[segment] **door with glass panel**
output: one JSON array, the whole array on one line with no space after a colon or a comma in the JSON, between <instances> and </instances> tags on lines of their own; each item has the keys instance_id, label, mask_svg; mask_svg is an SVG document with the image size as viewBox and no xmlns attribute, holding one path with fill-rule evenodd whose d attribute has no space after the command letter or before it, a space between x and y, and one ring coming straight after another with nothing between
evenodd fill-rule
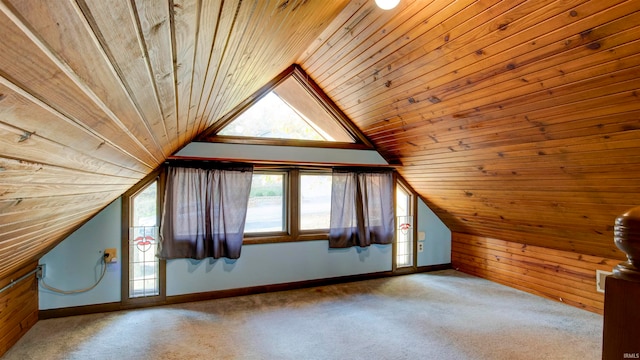
<instances>
[{"instance_id":1,"label":"door with glass panel","mask_svg":"<svg viewBox=\"0 0 640 360\"><path fill-rule=\"evenodd\" d=\"M158 198L157 194L158 181L154 181L130 198L130 223L128 241L128 298L140 298L156 296L160 295L160 271L159 260L156 255L158 247Z\"/></svg>"},{"instance_id":2,"label":"door with glass panel","mask_svg":"<svg viewBox=\"0 0 640 360\"><path fill-rule=\"evenodd\" d=\"M396 190L396 241L395 245L396 261L396 268L414 267L414 247L413 210L412 208L413 200L411 192L399 183L397 183Z\"/></svg>"}]
</instances>

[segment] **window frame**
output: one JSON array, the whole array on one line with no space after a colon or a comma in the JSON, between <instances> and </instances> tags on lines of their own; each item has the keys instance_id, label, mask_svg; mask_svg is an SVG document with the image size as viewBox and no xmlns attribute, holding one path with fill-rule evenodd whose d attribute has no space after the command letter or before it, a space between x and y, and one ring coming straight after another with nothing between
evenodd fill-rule
<instances>
[{"instance_id":1,"label":"window frame","mask_svg":"<svg viewBox=\"0 0 640 360\"><path fill-rule=\"evenodd\" d=\"M254 164L254 171L261 172L283 172L287 174L284 186L286 221L286 231L275 233L261 233L245 234L242 245L248 245L274 243L328 240L329 234L329 229L300 230L300 180L302 174L332 174L332 167L311 165L292 165ZM157 224L160 224L166 185L165 166L160 166L122 195L121 264L121 290L120 309L138 308L166 303L167 299L166 290L166 283L167 279L165 259L159 259L159 295L133 298L129 298L129 228L133 222L132 201L135 196L146 189L152 181L157 181ZM396 268L396 255L395 240L392 246L392 274L409 274L417 271L417 219L416 215L418 195L402 178L398 173L394 171L394 186L402 186L412 196L413 229L414 233L413 252L414 259L412 267ZM394 215L395 213L395 195L394 197Z\"/></svg>"},{"instance_id":2,"label":"window frame","mask_svg":"<svg viewBox=\"0 0 640 360\"><path fill-rule=\"evenodd\" d=\"M254 173L270 173L283 172L287 173L285 187L285 205L283 217L285 221L285 232L277 232L245 233L242 245L305 241L327 240L329 235L329 229L318 229L300 230L300 182L301 174L314 173L331 174L331 168L323 167L290 167L286 166L280 167L254 165Z\"/></svg>"},{"instance_id":3,"label":"window frame","mask_svg":"<svg viewBox=\"0 0 640 360\"><path fill-rule=\"evenodd\" d=\"M306 241L328 240L329 234L329 229L318 229L300 230L300 202L301 198L300 180L302 174L322 174L331 175L333 167L321 166L299 166L259 164L254 164L254 173L285 173L283 196L284 195L284 210L283 218L285 222L285 231L245 233L243 240L243 245ZM164 166L161 166L142 180L123 195L122 208L123 221L122 228L122 302L138 302L145 303L144 298L128 298L128 251L124 251L128 245L129 227L132 222L131 216L131 199L149 185L154 180L158 180L158 217L161 216L165 186ZM394 186L402 186L411 196L414 238L414 269L417 265L417 237L416 222L417 196L415 192L398 174L394 172ZM160 295L153 298L165 298L165 283L166 261L161 259L160 264L161 279L160 284ZM395 241L393 251L393 270L397 271L395 257ZM394 194L394 215L396 198ZM404 267L399 270L411 269ZM152 303L157 301L148 301Z\"/></svg>"},{"instance_id":4,"label":"window frame","mask_svg":"<svg viewBox=\"0 0 640 360\"><path fill-rule=\"evenodd\" d=\"M273 231L255 232L247 233L245 229L243 244L251 243L251 239L259 238L264 239L278 239L286 236L290 231L290 226L291 228L289 217L290 199L291 199L289 187L290 187L290 175L288 171L282 170L273 170L256 167L254 167L253 175L260 174L283 174L283 212L282 216L283 224L283 231Z\"/></svg>"},{"instance_id":5,"label":"window frame","mask_svg":"<svg viewBox=\"0 0 640 360\"><path fill-rule=\"evenodd\" d=\"M301 212L302 204L302 176L331 176L332 174L331 169L310 169L306 170L301 170L297 172L298 179L297 183L300 189L297 191L298 197L297 199L298 211L297 217L298 221L298 227L300 234L304 235L313 234L326 234L328 238L330 227L325 228L307 229L301 229L302 217L302 210Z\"/></svg>"},{"instance_id":6,"label":"window frame","mask_svg":"<svg viewBox=\"0 0 640 360\"><path fill-rule=\"evenodd\" d=\"M392 248L392 271L396 274L412 273L416 272L418 267L417 260L417 222L418 224L417 214L418 196L411 186L396 173L395 175L394 188L394 216L396 221L398 216L396 212L397 199L396 194L398 186L409 195L409 216L412 216L412 226L411 231L413 232L412 243L412 265L399 267L397 263L397 249L396 238L397 240L398 223L395 227L396 234Z\"/></svg>"},{"instance_id":7,"label":"window frame","mask_svg":"<svg viewBox=\"0 0 640 360\"><path fill-rule=\"evenodd\" d=\"M239 104L206 130L196 137L196 141L229 143L250 144L260 144L290 146L302 146L359 149L374 149L373 145L341 110L306 73L299 65L293 64L286 69ZM294 78L330 115L335 121L353 140L349 142L333 141L309 140L266 138L243 136L217 135L219 131L225 127L252 105L274 89L282 82L291 77Z\"/></svg>"},{"instance_id":8,"label":"window frame","mask_svg":"<svg viewBox=\"0 0 640 360\"><path fill-rule=\"evenodd\" d=\"M135 307L161 303L166 300L166 260L159 258L159 267L158 271L159 285L159 294L155 296L135 297L129 297L129 230L133 223L133 199L147 188L152 182L157 181L157 202L156 223L160 226L166 178L164 171L164 166L160 166L155 170L144 178L122 195L121 258L121 304L127 307Z\"/></svg>"}]
</instances>

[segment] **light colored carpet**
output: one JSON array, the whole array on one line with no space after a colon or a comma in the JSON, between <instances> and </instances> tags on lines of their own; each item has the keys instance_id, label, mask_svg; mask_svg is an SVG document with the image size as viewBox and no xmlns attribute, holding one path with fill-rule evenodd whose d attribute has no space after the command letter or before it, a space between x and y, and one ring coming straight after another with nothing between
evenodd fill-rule
<instances>
[{"instance_id":1,"label":"light colored carpet","mask_svg":"<svg viewBox=\"0 0 640 360\"><path fill-rule=\"evenodd\" d=\"M601 359L602 316L542 298L452 270L440 271L313 288L224 299L113 313L97 314L39 321L2 359L170 359L368 359Z\"/></svg>"}]
</instances>

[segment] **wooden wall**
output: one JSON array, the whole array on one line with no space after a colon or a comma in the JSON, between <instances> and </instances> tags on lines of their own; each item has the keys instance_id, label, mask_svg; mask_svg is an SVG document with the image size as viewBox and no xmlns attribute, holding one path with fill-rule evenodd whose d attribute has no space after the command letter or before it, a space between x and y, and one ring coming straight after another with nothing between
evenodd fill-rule
<instances>
[{"instance_id":1,"label":"wooden wall","mask_svg":"<svg viewBox=\"0 0 640 360\"><path fill-rule=\"evenodd\" d=\"M0 280L32 263L190 141L290 65L297 62L382 153L452 231L492 238L603 258L624 259L612 242L614 218L640 202L640 0L456 0L402 0L394 10L380 10L372 0L166 0L82 0L68 1L0 0L0 276ZM597 297L588 307L598 310ZM542 280L528 275L534 285Z\"/></svg>"},{"instance_id":2,"label":"wooden wall","mask_svg":"<svg viewBox=\"0 0 640 360\"><path fill-rule=\"evenodd\" d=\"M38 299L37 278L33 275L0 294L0 357L23 336L38 320ZM0 289L10 283L10 279L16 279L31 271L36 268L37 263L33 263L12 274L8 277L0 282Z\"/></svg>"},{"instance_id":3,"label":"wooden wall","mask_svg":"<svg viewBox=\"0 0 640 360\"><path fill-rule=\"evenodd\" d=\"M390 161L400 162L399 172L453 231L526 243L533 245L606 257L623 258L612 242L614 218L640 203L640 50L640 0L609 0L417 1L403 0L396 9L380 13L371 2L353 0L298 62Z\"/></svg>"},{"instance_id":4,"label":"wooden wall","mask_svg":"<svg viewBox=\"0 0 640 360\"><path fill-rule=\"evenodd\" d=\"M534 246L513 242L459 233L452 233L452 266L458 270L531 293L601 314L604 308L604 294L596 291L596 269L612 272L612 268L621 261L617 260Z\"/></svg>"},{"instance_id":5,"label":"wooden wall","mask_svg":"<svg viewBox=\"0 0 640 360\"><path fill-rule=\"evenodd\" d=\"M452 230L598 256L624 258L611 242L613 219L640 202L640 115L640 0L539 0L489 1L404 0L393 10L383 11L371 0L282 0L68 1L7 0L0 3L0 169L0 279L36 259L158 165L292 63L298 63L389 161L399 164L398 171Z\"/></svg>"},{"instance_id":6,"label":"wooden wall","mask_svg":"<svg viewBox=\"0 0 640 360\"><path fill-rule=\"evenodd\" d=\"M88 0L66 1L0 0L0 188L0 279L39 258L75 229L151 172L170 155L291 64L345 5L347 1L268 0L264 1L218 0Z\"/></svg>"},{"instance_id":7,"label":"wooden wall","mask_svg":"<svg viewBox=\"0 0 640 360\"><path fill-rule=\"evenodd\" d=\"M452 231L598 257L624 259L612 242L614 218L640 202L640 0L457 0L402 0L394 10L380 10L372 0L172 0L86 0L64 1L8 0L0 1L0 280L34 261L164 161L291 64L297 62L382 153Z\"/></svg>"}]
</instances>

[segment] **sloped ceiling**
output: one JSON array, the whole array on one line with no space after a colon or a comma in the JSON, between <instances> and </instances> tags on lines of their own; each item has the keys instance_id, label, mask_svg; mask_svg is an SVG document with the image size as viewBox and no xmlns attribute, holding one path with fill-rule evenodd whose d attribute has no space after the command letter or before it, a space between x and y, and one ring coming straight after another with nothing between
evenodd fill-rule
<instances>
[{"instance_id":1,"label":"sloped ceiling","mask_svg":"<svg viewBox=\"0 0 640 360\"><path fill-rule=\"evenodd\" d=\"M622 257L611 241L614 217L640 202L640 27L640 0L618 1L530 1L404 0L394 11L379 10L372 1L277 0L173 0L81 0L71 1L0 0L0 268L0 278L39 256L153 170L169 156L294 62L300 64L389 160L403 164L398 170L452 230L597 255Z\"/></svg>"}]
</instances>

